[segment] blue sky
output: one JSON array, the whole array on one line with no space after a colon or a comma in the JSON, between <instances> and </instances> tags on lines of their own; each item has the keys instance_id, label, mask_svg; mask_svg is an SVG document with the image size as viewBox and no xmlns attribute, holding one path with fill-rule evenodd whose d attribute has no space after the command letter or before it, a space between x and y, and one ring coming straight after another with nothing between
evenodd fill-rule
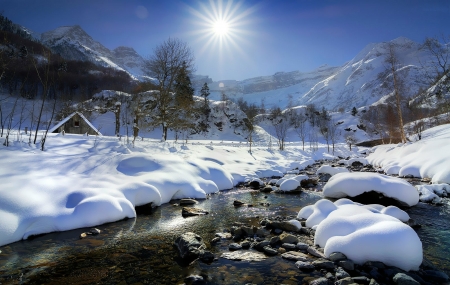
<instances>
[{"instance_id":1,"label":"blue sky","mask_svg":"<svg viewBox=\"0 0 450 285\"><path fill-rule=\"evenodd\" d=\"M217 1L203 0L199 1L151 0L109 0L0 0L0 12L15 22L40 33L54 29L60 26L79 25L92 37L111 50L122 45L132 47L144 57L148 57L156 46L170 37L178 37L189 44L195 55L198 74L208 75L215 80L234 79L239 80L264 75L270 75L279 71L310 71L324 64L339 66L350 60L369 43L387 41L403 36L421 43L426 37L449 33L450 21L450 0L313 0ZM225 35L219 36L213 29L214 23L220 18L224 18L229 30Z\"/></svg>"}]
</instances>

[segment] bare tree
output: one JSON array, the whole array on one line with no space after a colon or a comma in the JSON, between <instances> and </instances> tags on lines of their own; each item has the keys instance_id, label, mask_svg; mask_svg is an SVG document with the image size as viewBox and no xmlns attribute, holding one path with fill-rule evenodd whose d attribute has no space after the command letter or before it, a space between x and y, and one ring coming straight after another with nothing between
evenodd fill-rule
<instances>
[{"instance_id":1,"label":"bare tree","mask_svg":"<svg viewBox=\"0 0 450 285\"><path fill-rule=\"evenodd\" d=\"M275 132L278 142L279 148L280 150L284 150L286 137L287 135L287 131L290 125L289 114L288 110L283 112L279 107L275 107L271 109L270 114L270 119L275 130Z\"/></svg>"},{"instance_id":2,"label":"bare tree","mask_svg":"<svg viewBox=\"0 0 450 285\"><path fill-rule=\"evenodd\" d=\"M380 74L380 79L384 79L383 84L384 89L393 92L394 102L398 119L398 128L402 142L406 142L406 138L404 128L403 118L402 111L402 98L406 96L406 84L405 79L407 70L406 67L402 67L400 63L399 58L396 52L396 47L394 43L389 43L386 45L387 53L385 60L386 65L386 70Z\"/></svg>"},{"instance_id":3,"label":"bare tree","mask_svg":"<svg viewBox=\"0 0 450 285\"><path fill-rule=\"evenodd\" d=\"M335 120L330 120L328 123L328 130L330 139L332 144L332 148L333 154L334 156L335 146L335 145L338 141L341 134L339 130L338 129L338 125Z\"/></svg>"},{"instance_id":4,"label":"bare tree","mask_svg":"<svg viewBox=\"0 0 450 285\"><path fill-rule=\"evenodd\" d=\"M441 35L440 40L438 37L426 38L423 44L423 48L427 50L432 56L434 58L433 63L435 73L439 78L446 74L449 70L450 51L450 47L448 44L450 41L450 36Z\"/></svg>"},{"instance_id":5,"label":"bare tree","mask_svg":"<svg viewBox=\"0 0 450 285\"><path fill-rule=\"evenodd\" d=\"M307 118L301 110L297 109L293 115L292 117L292 121L291 123L294 128L295 131L301 140L302 142L302 148L304 151L304 147L307 133L306 132L306 124Z\"/></svg>"},{"instance_id":6,"label":"bare tree","mask_svg":"<svg viewBox=\"0 0 450 285\"><path fill-rule=\"evenodd\" d=\"M309 131L309 135L310 149L313 151L317 151L318 149L318 134L317 130L313 127L311 127Z\"/></svg>"},{"instance_id":7,"label":"bare tree","mask_svg":"<svg viewBox=\"0 0 450 285\"><path fill-rule=\"evenodd\" d=\"M174 38L170 38L154 49L154 54L145 61L145 68L148 75L154 78L158 81L158 88L159 92L155 92L155 106L153 112L156 113L153 117L152 124L161 126L163 131L162 136L162 140L167 140L167 132L171 124L172 116L171 118L174 97L172 93L174 89L175 81L180 71L180 69L185 68L187 74L191 74L194 69L194 56L187 44L179 39Z\"/></svg>"},{"instance_id":8,"label":"bare tree","mask_svg":"<svg viewBox=\"0 0 450 285\"><path fill-rule=\"evenodd\" d=\"M246 114L246 118L244 118L244 128L247 134L247 140L249 144L249 151L251 154L251 149L253 141L253 134L255 130L257 122L257 119L260 112L259 108L254 104L248 104L242 111Z\"/></svg>"},{"instance_id":9,"label":"bare tree","mask_svg":"<svg viewBox=\"0 0 450 285\"><path fill-rule=\"evenodd\" d=\"M345 136L345 140L346 142L349 147L350 151L352 150L352 145L355 145L357 141L353 134L352 134Z\"/></svg>"}]
</instances>

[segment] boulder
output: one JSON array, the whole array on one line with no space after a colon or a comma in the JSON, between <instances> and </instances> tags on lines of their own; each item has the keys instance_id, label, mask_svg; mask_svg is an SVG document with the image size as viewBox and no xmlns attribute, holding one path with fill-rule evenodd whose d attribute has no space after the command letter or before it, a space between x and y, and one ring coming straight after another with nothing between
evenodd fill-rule
<instances>
[{"instance_id":1,"label":"boulder","mask_svg":"<svg viewBox=\"0 0 450 285\"><path fill-rule=\"evenodd\" d=\"M194 259L199 257L199 255L203 252L206 247L205 243L204 243L202 238L198 235L192 232L187 232L178 237L175 241L174 244L178 250L179 254L182 259Z\"/></svg>"}]
</instances>

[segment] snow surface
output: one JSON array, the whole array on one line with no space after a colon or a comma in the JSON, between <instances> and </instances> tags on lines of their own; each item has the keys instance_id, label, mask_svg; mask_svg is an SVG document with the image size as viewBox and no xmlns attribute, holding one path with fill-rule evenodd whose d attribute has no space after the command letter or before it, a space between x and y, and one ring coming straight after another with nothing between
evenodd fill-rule
<instances>
[{"instance_id":1,"label":"snow surface","mask_svg":"<svg viewBox=\"0 0 450 285\"><path fill-rule=\"evenodd\" d=\"M368 261L380 261L388 265L395 266L407 271L418 269L423 260L422 245L420 240L412 228L400 221L409 221L409 214L394 206L385 207L381 205L363 205L344 198L334 202L324 199L317 201L314 205L306 206L299 211L298 218L306 218L306 227L316 228L314 243L324 248L324 252L327 257L334 252L341 252L358 264L363 264Z\"/></svg>"},{"instance_id":2,"label":"snow surface","mask_svg":"<svg viewBox=\"0 0 450 285\"><path fill-rule=\"evenodd\" d=\"M433 184L444 183L450 184L450 129L450 125L446 124L429 129L424 131L422 140L407 144L389 145L381 145L373 148L373 151L367 158L370 163L375 166L380 167L388 174L396 174L400 176L404 176L411 175L415 177L427 178L431 178Z\"/></svg>"},{"instance_id":3,"label":"snow surface","mask_svg":"<svg viewBox=\"0 0 450 285\"><path fill-rule=\"evenodd\" d=\"M332 176L323 189L323 196L333 198L354 197L365 192L374 191L383 194L384 196L392 198L407 206L411 206L416 205L419 201L419 194L416 188L406 181L402 179L376 173L371 173L354 172L350 173L340 173Z\"/></svg>"},{"instance_id":4,"label":"snow surface","mask_svg":"<svg viewBox=\"0 0 450 285\"><path fill-rule=\"evenodd\" d=\"M302 150L301 146L287 146L286 150L280 151L266 146L254 146L250 154L247 145L228 141L191 141L187 144L177 143L173 141L165 142L148 139L137 139L134 145L127 143L126 139L117 137L49 134L46 143L45 151L40 151L40 145L28 144L27 134L15 132L11 136L10 147L0 147L0 180L2 184L0 191L0 246L39 234L93 226L136 216L135 206L151 203L155 206L180 198L206 198L208 194L231 188L239 182L250 181L255 178L279 175L298 167L304 167L313 162L312 156L321 159L330 157L323 144L318 151ZM336 155L348 156L352 154L343 144L337 148ZM0 138L1 144L5 138Z\"/></svg>"}]
</instances>

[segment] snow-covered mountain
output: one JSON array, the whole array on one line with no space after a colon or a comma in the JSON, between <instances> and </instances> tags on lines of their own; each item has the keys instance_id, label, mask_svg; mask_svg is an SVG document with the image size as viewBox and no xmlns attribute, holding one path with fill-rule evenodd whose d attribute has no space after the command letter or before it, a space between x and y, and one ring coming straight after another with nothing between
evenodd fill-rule
<instances>
[{"instance_id":1,"label":"snow-covered mountain","mask_svg":"<svg viewBox=\"0 0 450 285\"><path fill-rule=\"evenodd\" d=\"M270 76L263 76L240 81L228 80L209 83L212 99L220 99L223 93L233 100L242 97L249 102L259 104L264 101L266 107L278 106L285 108L288 104L299 105L314 104L318 106L324 106L329 110L336 110L340 109L349 110L353 107L361 107L370 105L384 99L390 92L381 88L382 80L377 76L387 68L385 60L387 53L387 42L369 44L351 60L340 67L322 66L315 70L308 72L280 72ZM421 45L406 38L401 37L388 42L393 44L400 64L397 68L406 70L407 75L406 80L410 88L405 96L414 96L420 87L429 87L419 80L423 64L430 60L430 56L425 50L421 49ZM208 80L206 76L201 80Z\"/></svg>"},{"instance_id":2,"label":"snow-covered mountain","mask_svg":"<svg viewBox=\"0 0 450 285\"><path fill-rule=\"evenodd\" d=\"M100 43L96 41L90 36L79 26L64 26L41 34L41 42L52 50L68 60L73 60L90 61L100 65L110 67L128 72L132 76L137 78L143 75L143 63L144 59L131 47L119 47L111 51Z\"/></svg>"}]
</instances>

